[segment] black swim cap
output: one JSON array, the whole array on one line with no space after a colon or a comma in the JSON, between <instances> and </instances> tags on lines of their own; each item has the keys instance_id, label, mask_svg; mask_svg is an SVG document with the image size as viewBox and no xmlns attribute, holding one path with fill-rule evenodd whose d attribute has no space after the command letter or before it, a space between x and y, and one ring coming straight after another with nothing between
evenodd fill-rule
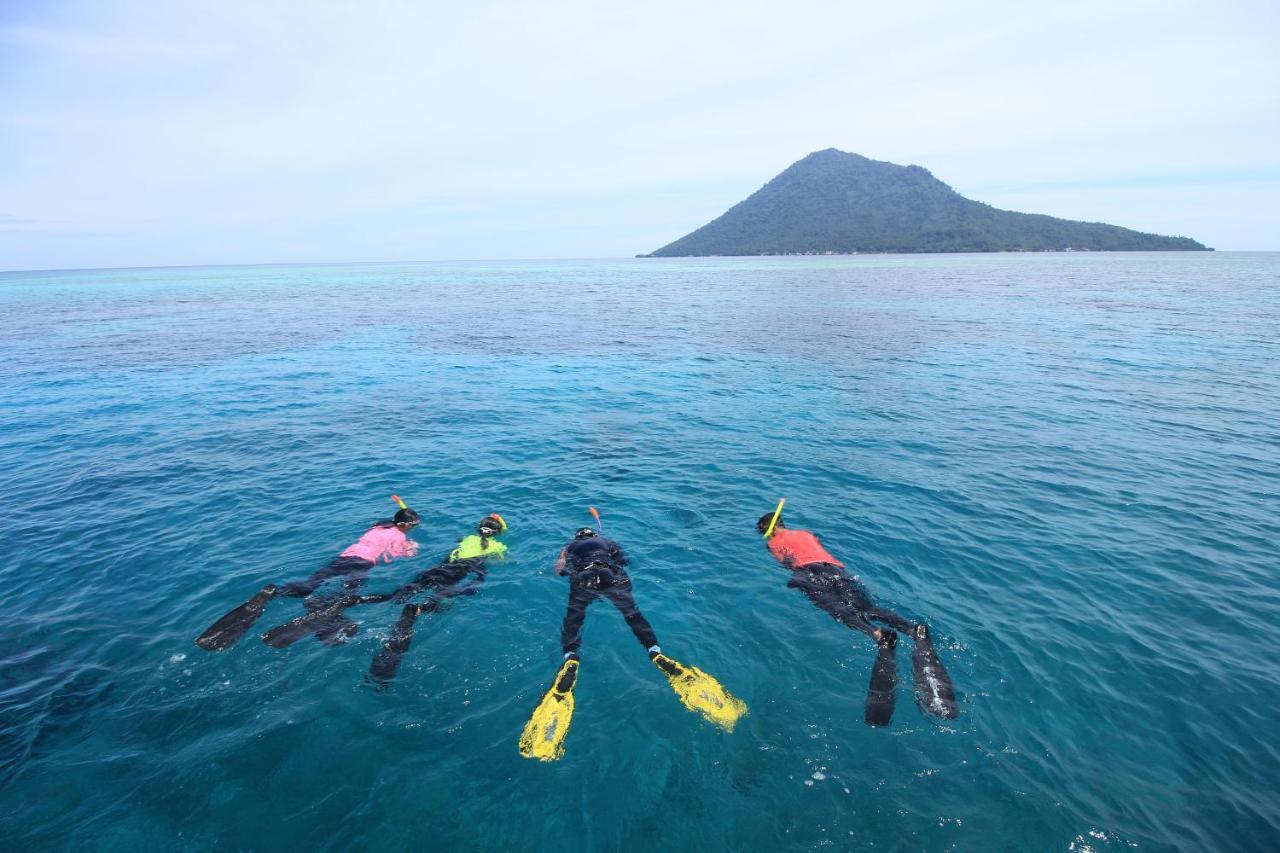
<instances>
[{"instance_id":1,"label":"black swim cap","mask_svg":"<svg viewBox=\"0 0 1280 853\"><path fill-rule=\"evenodd\" d=\"M477 527L477 533L483 537L490 537L500 533L505 529L505 525L501 521L500 517L491 514L480 521Z\"/></svg>"},{"instance_id":2,"label":"black swim cap","mask_svg":"<svg viewBox=\"0 0 1280 853\"><path fill-rule=\"evenodd\" d=\"M415 526L420 523L420 518L417 512L407 507L397 511L394 517L395 524L405 524Z\"/></svg>"},{"instance_id":3,"label":"black swim cap","mask_svg":"<svg viewBox=\"0 0 1280 853\"><path fill-rule=\"evenodd\" d=\"M756 531L762 534L767 530L772 522L775 513L771 511L760 517L756 524ZM783 526L783 521L780 514L776 526L777 527Z\"/></svg>"},{"instance_id":4,"label":"black swim cap","mask_svg":"<svg viewBox=\"0 0 1280 853\"><path fill-rule=\"evenodd\" d=\"M596 536L596 532L592 528L584 527L577 530L574 535L574 539L577 540L591 538Z\"/></svg>"}]
</instances>

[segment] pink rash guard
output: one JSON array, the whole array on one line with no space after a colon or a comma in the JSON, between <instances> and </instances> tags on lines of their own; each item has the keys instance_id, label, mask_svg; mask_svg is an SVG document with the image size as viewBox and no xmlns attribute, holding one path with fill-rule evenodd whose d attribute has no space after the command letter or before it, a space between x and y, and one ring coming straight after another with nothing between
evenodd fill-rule
<instances>
[{"instance_id":1,"label":"pink rash guard","mask_svg":"<svg viewBox=\"0 0 1280 853\"><path fill-rule=\"evenodd\" d=\"M356 542L341 553L340 557L356 557L367 560L375 564L381 560L388 563L396 557L409 557L418 554L418 543L408 539L404 532L397 527L375 527L369 530Z\"/></svg>"}]
</instances>

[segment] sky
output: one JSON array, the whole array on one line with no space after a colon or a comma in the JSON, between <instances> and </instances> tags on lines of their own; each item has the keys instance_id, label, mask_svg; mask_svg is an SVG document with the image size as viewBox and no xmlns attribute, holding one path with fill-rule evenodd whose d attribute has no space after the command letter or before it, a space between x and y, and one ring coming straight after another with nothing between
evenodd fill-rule
<instances>
[{"instance_id":1,"label":"sky","mask_svg":"<svg viewBox=\"0 0 1280 853\"><path fill-rule=\"evenodd\" d=\"M664 2L345 2L0 0L0 270L195 264L618 257L652 251L715 218L807 153L830 147L927 169L962 195L999 207L1189 237L1221 250L1280 250L1280 4L1270 0L1074 0L1070 3L984 2Z\"/></svg>"}]
</instances>

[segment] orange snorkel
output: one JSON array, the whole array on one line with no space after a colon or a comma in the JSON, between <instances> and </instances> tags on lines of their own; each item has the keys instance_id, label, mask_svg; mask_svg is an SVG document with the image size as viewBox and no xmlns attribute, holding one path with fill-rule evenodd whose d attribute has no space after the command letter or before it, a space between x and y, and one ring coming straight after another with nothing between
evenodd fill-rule
<instances>
[{"instance_id":1,"label":"orange snorkel","mask_svg":"<svg viewBox=\"0 0 1280 853\"><path fill-rule=\"evenodd\" d=\"M600 514L594 506L589 506L589 511L595 519L599 528L600 535L603 535L603 524L600 517Z\"/></svg>"}]
</instances>

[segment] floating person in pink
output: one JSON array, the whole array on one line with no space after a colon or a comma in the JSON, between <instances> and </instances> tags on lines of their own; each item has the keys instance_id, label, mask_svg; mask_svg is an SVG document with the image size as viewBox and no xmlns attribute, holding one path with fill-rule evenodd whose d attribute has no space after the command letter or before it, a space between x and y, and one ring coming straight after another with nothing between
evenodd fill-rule
<instances>
[{"instance_id":1,"label":"floating person in pink","mask_svg":"<svg viewBox=\"0 0 1280 853\"><path fill-rule=\"evenodd\" d=\"M449 599L477 594L488 573L487 560L503 560L508 547L496 538L507 531L507 523L499 513L491 513L480 520L473 535L465 536L440 564L419 573L412 580L388 592L368 594L341 594L330 596L329 603L270 630L262 635L263 642L273 648L285 648L314 633L333 633L342 628L343 614L348 608L391 601L405 604L400 617L370 667L369 680L382 688L390 683L411 643L415 622L422 614L438 612ZM421 604L404 602L426 590L432 590L429 599Z\"/></svg>"},{"instance_id":2,"label":"floating person in pink","mask_svg":"<svg viewBox=\"0 0 1280 853\"><path fill-rule=\"evenodd\" d=\"M407 536L421 522L418 513L411 509L397 496L393 495L400 508L393 518L377 522L355 543L346 549L328 565L304 580L287 583L281 586L269 583L250 599L221 617L194 642L202 648L212 651L224 650L236 642L260 617L268 601L277 596L305 597L308 610L320 610L329 603L329 598L316 598L311 594L327 581L340 577L345 578L343 585L345 594L354 593L362 585L368 574L379 562L388 563L397 558L417 556L419 545ZM333 624L317 631L317 635L323 642L339 642L354 632L355 624L338 615Z\"/></svg>"}]
</instances>

